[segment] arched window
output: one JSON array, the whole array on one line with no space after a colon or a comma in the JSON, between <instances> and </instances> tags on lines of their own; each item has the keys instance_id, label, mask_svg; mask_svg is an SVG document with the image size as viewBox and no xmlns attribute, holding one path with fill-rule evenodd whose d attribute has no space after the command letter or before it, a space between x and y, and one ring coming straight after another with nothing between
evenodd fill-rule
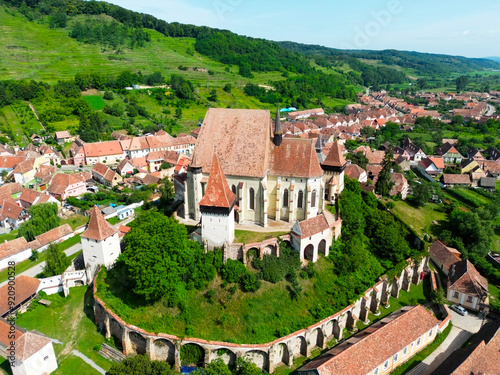
<instances>
[{"instance_id":1,"label":"arched window","mask_svg":"<svg viewBox=\"0 0 500 375\"><path fill-rule=\"evenodd\" d=\"M255 208L255 192L253 188L250 188L249 191L249 209L254 210Z\"/></svg>"},{"instance_id":2,"label":"arched window","mask_svg":"<svg viewBox=\"0 0 500 375\"><path fill-rule=\"evenodd\" d=\"M288 189L285 189L283 195L283 207L288 207L289 203L289 194Z\"/></svg>"},{"instance_id":3,"label":"arched window","mask_svg":"<svg viewBox=\"0 0 500 375\"><path fill-rule=\"evenodd\" d=\"M298 198L297 207L299 208L303 208L303 192L301 189L298 194Z\"/></svg>"},{"instance_id":4,"label":"arched window","mask_svg":"<svg viewBox=\"0 0 500 375\"><path fill-rule=\"evenodd\" d=\"M311 196L311 206L313 209L316 205L316 190L313 190Z\"/></svg>"}]
</instances>

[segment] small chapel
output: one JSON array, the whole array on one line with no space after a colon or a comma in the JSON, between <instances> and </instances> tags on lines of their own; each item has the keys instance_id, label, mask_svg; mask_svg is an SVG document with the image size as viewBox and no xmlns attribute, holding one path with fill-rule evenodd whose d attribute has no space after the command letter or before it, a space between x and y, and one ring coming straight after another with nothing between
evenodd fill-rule
<instances>
[{"instance_id":1,"label":"small chapel","mask_svg":"<svg viewBox=\"0 0 500 375\"><path fill-rule=\"evenodd\" d=\"M233 243L235 224L255 224L265 227L269 226L270 221L285 221L291 223L310 222L332 223L332 219L318 220L317 215L325 216L325 203L335 205L344 187L344 170L347 165L338 143L334 143L326 156L314 140L283 137L279 108L273 123L269 110L260 110L211 108L207 111L181 191L184 198L184 206L178 212L179 216L201 222L201 239L210 249ZM334 228L335 239L340 233L340 228ZM306 251L301 250L302 259Z\"/></svg>"}]
</instances>

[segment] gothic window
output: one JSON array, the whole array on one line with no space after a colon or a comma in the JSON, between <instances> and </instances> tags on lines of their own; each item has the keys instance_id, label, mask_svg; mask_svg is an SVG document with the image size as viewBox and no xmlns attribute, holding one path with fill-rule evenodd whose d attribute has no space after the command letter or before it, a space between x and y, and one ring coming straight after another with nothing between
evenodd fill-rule
<instances>
[{"instance_id":1,"label":"gothic window","mask_svg":"<svg viewBox=\"0 0 500 375\"><path fill-rule=\"evenodd\" d=\"M289 203L289 194L288 189L285 189L283 195L283 207L288 207Z\"/></svg>"},{"instance_id":2,"label":"gothic window","mask_svg":"<svg viewBox=\"0 0 500 375\"><path fill-rule=\"evenodd\" d=\"M297 207L299 208L303 208L303 199L304 199L303 195L303 191L301 189L298 194L298 200Z\"/></svg>"},{"instance_id":3,"label":"gothic window","mask_svg":"<svg viewBox=\"0 0 500 375\"><path fill-rule=\"evenodd\" d=\"M313 209L316 205L316 190L313 190L311 196L311 207L313 207Z\"/></svg>"},{"instance_id":4,"label":"gothic window","mask_svg":"<svg viewBox=\"0 0 500 375\"><path fill-rule=\"evenodd\" d=\"M254 210L255 208L255 192L253 188L250 188L249 193L249 209Z\"/></svg>"}]
</instances>

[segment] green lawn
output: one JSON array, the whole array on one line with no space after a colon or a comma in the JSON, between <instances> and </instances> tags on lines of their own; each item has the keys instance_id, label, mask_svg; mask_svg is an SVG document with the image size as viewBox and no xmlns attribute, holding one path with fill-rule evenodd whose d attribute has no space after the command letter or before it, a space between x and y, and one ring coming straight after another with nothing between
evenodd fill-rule
<instances>
[{"instance_id":1,"label":"green lawn","mask_svg":"<svg viewBox=\"0 0 500 375\"><path fill-rule=\"evenodd\" d=\"M490 303L496 310L500 311L500 291L499 287L494 285L494 284L489 283Z\"/></svg>"},{"instance_id":2,"label":"green lawn","mask_svg":"<svg viewBox=\"0 0 500 375\"><path fill-rule=\"evenodd\" d=\"M71 288L69 297L65 298L58 294L42 297L51 301L51 305L47 308L34 302L31 310L19 316L17 320L18 325L29 330L36 330L50 337L62 341L63 345L55 344L56 354L60 368L55 374L64 374L81 375L94 374L91 367L78 358L71 354L72 350L76 349L95 361L101 367L108 371L112 363L93 350L95 346L105 342L105 338L98 332L93 320L93 301L90 287L83 286Z\"/></svg>"},{"instance_id":3,"label":"green lawn","mask_svg":"<svg viewBox=\"0 0 500 375\"><path fill-rule=\"evenodd\" d=\"M261 242L267 239L275 238L279 236L284 235L289 233L289 231L285 232L281 231L277 232L256 232L239 230L235 230L235 238L234 243L240 243L247 244Z\"/></svg>"},{"instance_id":4,"label":"green lawn","mask_svg":"<svg viewBox=\"0 0 500 375\"><path fill-rule=\"evenodd\" d=\"M16 238L17 238L17 236L18 230L14 230L9 233L1 234L0 237L0 243L4 243L3 242L12 240Z\"/></svg>"},{"instance_id":5,"label":"green lawn","mask_svg":"<svg viewBox=\"0 0 500 375\"><path fill-rule=\"evenodd\" d=\"M97 95L84 95L82 98L88 102L92 110L96 110L98 111L103 109L106 104L102 97Z\"/></svg>"},{"instance_id":6,"label":"green lawn","mask_svg":"<svg viewBox=\"0 0 500 375\"><path fill-rule=\"evenodd\" d=\"M81 215L76 214L71 216L66 219L61 220L61 225L68 223L74 231L77 228L87 224L89 220L89 217L82 215Z\"/></svg>"},{"instance_id":7,"label":"green lawn","mask_svg":"<svg viewBox=\"0 0 500 375\"><path fill-rule=\"evenodd\" d=\"M115 225L119 223L124 220L120 220L118 217L114 216L116 217L112 217L106 220L110 223L110 224Z\"/></svg>"},{"instance_id":8,"label":"green lawn","mask_svg":"<svg viewBox=\"0 0 500 375\"><path fill-rule=\"evenodd\" d=\"M418 235L422 237L424 233L435 235L439 231L439 227L433 224L432 221L436 221L441 224L447 220L447 215L444 213L437 210L438 205L431 203L426 204L424 207L416 208L404 201L394 201L395 205L391 212L418 233Z\"/></svg>"}]
</instances>

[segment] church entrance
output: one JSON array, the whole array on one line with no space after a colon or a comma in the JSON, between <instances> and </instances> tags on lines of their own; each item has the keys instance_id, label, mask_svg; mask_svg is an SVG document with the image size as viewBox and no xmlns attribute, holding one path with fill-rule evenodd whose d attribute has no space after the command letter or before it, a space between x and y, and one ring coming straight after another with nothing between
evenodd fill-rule
<instances>
[{"instance_id":1,"label":"church entrance","mask_svg":"<svg viewBox=\"0 0 500 375\"><path fill-rule=\"evenodd\" d=\"M319 244L318 249L319 254L326 255L326 240L324 239L322 240L321 240Z\"/></svg>"}]
</instances>

